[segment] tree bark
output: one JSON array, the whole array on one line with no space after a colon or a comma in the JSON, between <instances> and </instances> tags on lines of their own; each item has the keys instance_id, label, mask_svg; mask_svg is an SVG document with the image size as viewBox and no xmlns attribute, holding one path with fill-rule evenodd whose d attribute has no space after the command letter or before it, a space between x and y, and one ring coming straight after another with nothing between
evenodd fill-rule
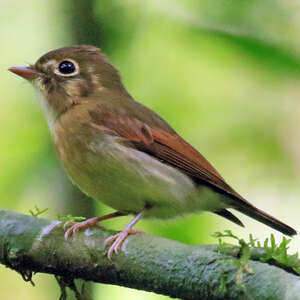
<instances>
[{"instance_id":1,"label":"tree bark","mask_svg":"<svg viewBox=\"0 0 300 300\"><path fill-rule=\"evenodd\" d=\"M5 265L21 273L26 280L31 279L32 272L41 272L57 275L68 280L77 279L119 285L185 299L209 300L222 299L250 299L295 300L300 299L300 282L299 277L279 267L250 259L247 266L252 272L244 270L242 278L238 279L237 251L224 254L217 252L217 245L211 245L191 246L167 239L141 234L130 236L123 245L121 252L113 256L111 261L107 257L104 241L113 231L95 228L90 228L76 234L67 240L64 239L63 225L58 222L20 214L0 209L0 262Z\"/></svg>"}]
</instances>

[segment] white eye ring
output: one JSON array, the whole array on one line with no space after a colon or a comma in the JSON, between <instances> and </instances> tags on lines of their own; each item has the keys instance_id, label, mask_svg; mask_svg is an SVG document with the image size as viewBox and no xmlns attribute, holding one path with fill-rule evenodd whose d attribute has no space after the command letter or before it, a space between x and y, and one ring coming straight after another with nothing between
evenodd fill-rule
<instances>
[{"instance_id":1,"label":"white eye ring","mask_svg":"<svg viewBox=\"0 0 300 300\"><path fill-rule=\"evenodd\" d=\"M74 60L66 58L59 62L54 70L54 73L60 76L69 77L71 77L79 74L79 65Z\"/></svg>"}]
</instances>

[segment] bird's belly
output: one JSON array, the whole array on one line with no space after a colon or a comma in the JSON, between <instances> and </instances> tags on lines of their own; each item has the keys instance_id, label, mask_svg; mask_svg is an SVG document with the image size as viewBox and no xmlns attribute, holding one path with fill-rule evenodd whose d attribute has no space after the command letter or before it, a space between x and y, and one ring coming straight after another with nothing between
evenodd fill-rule
<instances>
[{"instance_id":1,"label":"bird's belly","mask_svg":"<svg viewBox=\"0 0 300 300\"><path fill-rule=\"evenodd\" d=\"M145 153L122 144L119 138L107 134L86 145L86 148L78 152L73 150L73 156L66 160L64 160L66 169L74 182L87 194L93 198L117 210L130 213L137 213L146 207L145 217L149 217L168 218L194 211L207 210L208 200L201 196L202 191L194 184L191 178L181 172L177 169L165 164Z\"/></svg>"}]
</instances>

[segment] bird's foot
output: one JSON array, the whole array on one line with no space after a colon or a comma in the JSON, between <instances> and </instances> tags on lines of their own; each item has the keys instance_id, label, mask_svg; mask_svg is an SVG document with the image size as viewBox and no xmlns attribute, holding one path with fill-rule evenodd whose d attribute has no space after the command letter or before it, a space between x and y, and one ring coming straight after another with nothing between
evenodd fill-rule
<instances>
[{"instance_id":1,"label":"bird's foot","mask_svg":"<svg viewBox=\"0 0 300 300\"><path fill-rule=\"evenodd\" d=\"M137 234L144 233L144 231L140 230L136 230L129 228L130 229L125 229L121 232L109 237L104 241L105 245L112 243L107 253L108 258L111 259L112 254L115 253L117 254L120 248L127 237L132 234Z\"/></svg>"},{"instance_id":2,"label":"bird's foot","mask_svg":"<svg viewBox=\"0 0 300 300\"><path fill-rule=\"evenodd\" d=\"M71 236L79 231L79 230L88 228L93 227L104 229L104 227L99 225L98 223L99 223L101 216L100 218L96 217L95 218L91 218L81 222L75 222L69 221L64 224L64 228L66 231L64 235L65 239L67 239ZM68 230L67 227L70 227Z\"/></svg>"}]
</instances>

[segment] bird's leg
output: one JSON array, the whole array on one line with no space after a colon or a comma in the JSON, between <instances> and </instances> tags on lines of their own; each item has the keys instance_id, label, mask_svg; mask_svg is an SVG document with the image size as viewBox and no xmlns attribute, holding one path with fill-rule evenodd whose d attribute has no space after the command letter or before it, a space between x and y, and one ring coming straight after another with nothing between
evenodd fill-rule
<instances>
[{"instance_id":1,"label":"bird's leg","mask_svg":"<svg viewBox=\"0 0 300 300\"><path fill-rule=\"evenodd\" d=\"M91 227L103 228L103 226L100 226L98 223L105 220L121 216L125 216L127 214L118 211L113 213L112 213L99 217L90 218L84 221L80 222L66 222L64 225L65 230L67 228L65 227L71 226L65 233L65 239L69 238L69 237L77 232L81 229L83 229Z\"/></svg>"},{"instance_id":2,"label":"bird's leg","mask_svg":"<svg viewBox=\"0 0 300 300\"><path fill-rule=\"evenodd\" d=\"M131 228L143 217L145 211L141 211L140 213L136 215L134 219L125 227L123 231L116 234L107 238L104 243L107 244L112 243L112 244L109 249L107 255L110 260L112 255L114 253L118 253L119 250L121 246L127 237L128 235L133 234L143 233L143 231L139 230L135 230Z\"/></svg>"}]
</instances>

